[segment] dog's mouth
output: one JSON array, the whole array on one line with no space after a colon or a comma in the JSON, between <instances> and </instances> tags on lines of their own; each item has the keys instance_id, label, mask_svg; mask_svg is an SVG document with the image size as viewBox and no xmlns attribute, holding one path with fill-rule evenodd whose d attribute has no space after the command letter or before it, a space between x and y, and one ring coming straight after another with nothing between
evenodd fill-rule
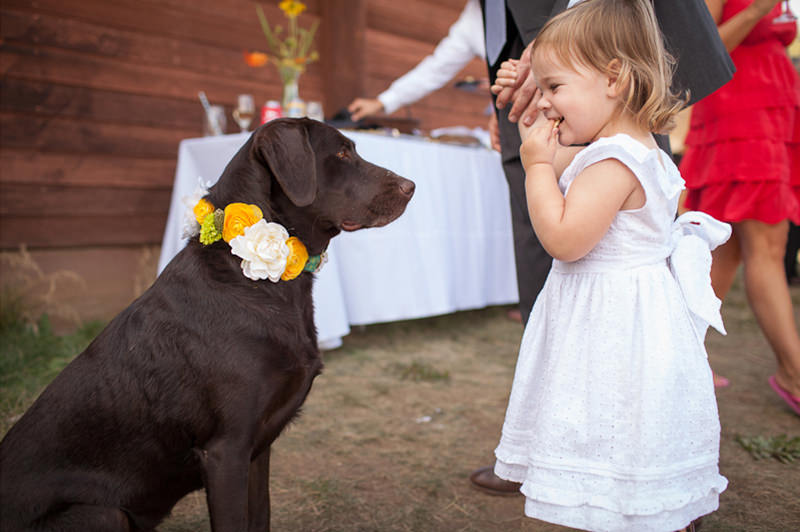
<instances>
[{"instance_id":1,"label":"dog's mouth","mask_svg":"<svg viewBox=\"0 0 800 532\"><path fill-rule=\"evenodd\" d=\"M340 227L343 231L349 231L347 232L355 231L361 229L364 225L350 221L346 220L341 222Z\"/></svg>"},{"instance_id":2,"label":"dog's mouth","mask_svg":"<svg viewBox=\"0 0 800 532\"><path fill-rule=\"evenodd\" d=\"M350 232L365 228L378 227L384 226L397 218L403 213L408 202L414 194L415 186L412 181L394 176L395 178L387 183L367 204L360 207L354 207L337 226L343 231Z\"/></svg>"}]
</instances>

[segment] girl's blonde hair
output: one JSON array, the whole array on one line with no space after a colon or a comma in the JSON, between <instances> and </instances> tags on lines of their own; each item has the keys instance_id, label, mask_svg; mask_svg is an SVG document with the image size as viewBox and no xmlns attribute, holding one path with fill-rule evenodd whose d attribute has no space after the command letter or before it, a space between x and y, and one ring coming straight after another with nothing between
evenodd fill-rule
<instances>
[{"instance_id":1,"label":"girl's blonde hair","mask_svg":"<svg viewBox=\"0 0 800 532\"><path fill-rule=\"evenodd\" d=\"M579 64L608 75L616 76L620 87L624 88L622 100L625 109L633 113L636 122L652 132L661 133L669 131L674 125L675 116L686 104L688 97L682 99L670 89L675 61L665 49L661 33L649 0L586 0L551 19L542 29L533 44L532 55L538 50L546 50L554 53L557 60L565 65Z\"/></svg>"}]
</instances>

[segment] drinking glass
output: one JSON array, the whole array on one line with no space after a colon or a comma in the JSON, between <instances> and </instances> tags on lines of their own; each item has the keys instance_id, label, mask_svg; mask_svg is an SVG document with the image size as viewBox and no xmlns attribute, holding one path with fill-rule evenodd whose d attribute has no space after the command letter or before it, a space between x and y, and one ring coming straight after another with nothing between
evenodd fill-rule
<instances>
[{"instance_id":1,"label":"drinking glass","mask_svg":"<svg viewBox=\"0 0 800 532\"><path fill-rule=\"evenodd\" d=\"M255 114L255 108L253 96L249 94L239 94L237 100L237 106L233 111L233 117L242 132L246 132Z\"/></svg>"},{"instance_id":2,"label":"drinking glass","mask_svg":"<svg viewBox=\"0 0 800 532\"><path fill-rule=\"evenodd\" d=\"M318 101L308 101L306 108L306 113L307 117L316 120L323 122L325 121L323 110L322 103Z\"/></svg>"},{"instance_id":3,"label":"drinking glass","mask_svg":"<svg viewBox=\"0 0 800 532\"><path fill-rule=\"evenodd\" d=\"M225 133L226 125L226 119L224 106L219 105L210 105L205 115L203 126L203 136L209 136L222 135Z\"/></svg>"}]
</instances>

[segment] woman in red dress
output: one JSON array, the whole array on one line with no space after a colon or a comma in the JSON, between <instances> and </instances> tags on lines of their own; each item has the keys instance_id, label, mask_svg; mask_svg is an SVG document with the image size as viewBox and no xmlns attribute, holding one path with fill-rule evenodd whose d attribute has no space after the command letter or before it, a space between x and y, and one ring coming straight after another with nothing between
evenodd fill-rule
<instances>
[{"instance_id":1,"label":"woman in red dress","mask_svg":"<svg viewBox=\"0 0 800 532\"><path fill-rule=\"evenodd\" d=\"M746 293L757 320L776 355L778 370L769 383L786 403L800 415L800 342L783 265L789 220L800 225L800 79L785 51L797 33L796 22L782 17L781 3L775 0L705 0L737 69L734 78L719 90L694 106L681 171L687 183L686 209L703 211L734 226L732 238L713 252L712 283L718 296L723 300L733 281L739 264L743 262Z\"/></svg>"}]
</instances>

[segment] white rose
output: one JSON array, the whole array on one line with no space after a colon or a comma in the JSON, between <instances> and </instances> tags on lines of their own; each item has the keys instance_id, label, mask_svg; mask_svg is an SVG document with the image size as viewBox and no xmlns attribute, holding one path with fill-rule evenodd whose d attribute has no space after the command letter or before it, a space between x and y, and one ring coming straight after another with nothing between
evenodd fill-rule
<instances>
[{"instance_id":1,"label":"white rose","mask_svg":"<svg viewBox=\"0 0 800 532\"><path fill-rule=\"evenodd\" d=\"M243 259L241 265L244 275L253 280L259 280L268 278L273 282L278 282L286 267L287 258L290 252L286 242L289 236L285 228L279 224L262 220L244 229L244 234L230 240L231 252L235 255Z\"/></svg>"}]
</instances>

